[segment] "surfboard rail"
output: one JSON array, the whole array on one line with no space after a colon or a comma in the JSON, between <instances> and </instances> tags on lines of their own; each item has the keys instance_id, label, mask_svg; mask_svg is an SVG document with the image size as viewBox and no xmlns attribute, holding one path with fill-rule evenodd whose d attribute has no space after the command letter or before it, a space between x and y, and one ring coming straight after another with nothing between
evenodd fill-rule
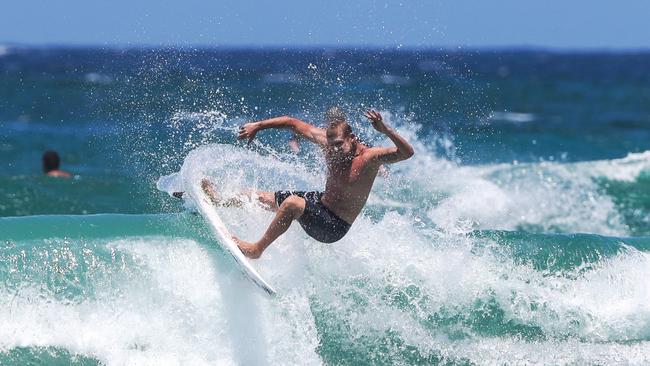
<instances>
[{"instance_id":1,"label":"surfboard rail","mask_svg":"<svg viewBox=\"0 0 650 366\"><path fill-rule=\"evenodd\" d=\"M190 191L190 195L196 205L199 212L206 222L215 236L216 236L221 247L225 249L233 258L241 272L250 280L270 296L276 295L276 291L265 281L244 255L232 238L227 228L218 213L215 206L205 192L197 186L193 185Z\"/></svg>"}]
</instances>

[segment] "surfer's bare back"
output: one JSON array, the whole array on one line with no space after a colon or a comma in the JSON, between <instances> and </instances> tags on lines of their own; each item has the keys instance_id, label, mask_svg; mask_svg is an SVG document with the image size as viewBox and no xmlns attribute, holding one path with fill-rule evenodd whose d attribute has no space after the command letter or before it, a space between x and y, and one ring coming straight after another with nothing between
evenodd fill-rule
<instances>
[{"instance_id":1,"label":"surfer's bare back","mask_svg":"<svg viewBox=\"0 0 650 366\"><path fill-rule=\"evenodd\" d=\"M255 197L266 207L277 214L260 240L256 242L249 242L233 237L244 254L250 258L259 258L265 249L289 228L293 220L297 220L308 235L321 242L330 243L337 241L344 237L364 206L381 165L409 159L414 153L412 146L402 137L384 123L381 114L373 110L369 110L364 113L376 130L390 138L395 145L394 147L369 147L359 141L353 133L342 110L335 107L326 112L326 130L295 118L284 116L245 124L240 129L238 138L252 140L259 131L272 128L291 129L293 133L319 145L325 153L328 175L324 192L285 191L269 192L250 192L250 197ZM236 204L233 200L223 201L208 180L202 180L202 187L215 203L228 205Z\"/></svg>"}]
</instances>

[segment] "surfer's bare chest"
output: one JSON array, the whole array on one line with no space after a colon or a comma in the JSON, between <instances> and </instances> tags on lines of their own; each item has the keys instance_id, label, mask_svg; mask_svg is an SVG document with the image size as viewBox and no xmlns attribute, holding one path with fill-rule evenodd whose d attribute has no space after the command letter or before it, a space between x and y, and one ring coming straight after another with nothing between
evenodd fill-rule
<instances>
[{"instance_id":1,"label":"surfer's bare chest","mask_svg":"<svg viewBox=\"0 0 650 366\"><path fill-rule=\"evenodd\" d=\"M345 165L328 163L328 175L326 185L326 193L331 197L337 197L336 201L341 201L354 200L358 197L362 199L369 192L374 182L377 173L377 169L373 169L369 166L368 161L361 156L354 158L351 163Z\"/></svg>"}]
</instances>

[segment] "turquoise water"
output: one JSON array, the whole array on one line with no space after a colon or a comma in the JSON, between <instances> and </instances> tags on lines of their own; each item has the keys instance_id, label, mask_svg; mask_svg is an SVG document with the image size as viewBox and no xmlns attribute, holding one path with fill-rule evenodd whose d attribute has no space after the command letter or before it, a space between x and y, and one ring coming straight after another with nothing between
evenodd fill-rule
<instances>
[{"instance_id":1,"label":"turquoise water","mask_svg":"<svg viewBox=\"0 0 650 366\"><path fill-rule=\"evenodd\" d=\"M166 50L34 49L12 47L0 60L0 214L0 364L120 365L125 364L331 364L647 364L650 360L648 277L650 273L650 80L646 71L650 56L644 53L586 54L527 51L478 52L326 50ZM226 196L250 187L263 190L323 188L322 156L305 142L299 154L290 153L285 132L266 132L250 147L233 141L237 127L244 121L287 113L318 123L324 110L335 103L350 112L355 133L377 145L389 145L355 114L364 106L374 105L415 146L415 157L390 167L388 178L378 178L365 210L345 239L331 246L312 241L295 225L254 265L279 293L271 299L244 280L191 205L168 195L209 176ZM241 209L222 208L219 213L233 232L250 241L261 235L272 216L251 202ZM57 149L73 180L42 177L39 157L45 149Z\"/></svg>"}]
</instances>

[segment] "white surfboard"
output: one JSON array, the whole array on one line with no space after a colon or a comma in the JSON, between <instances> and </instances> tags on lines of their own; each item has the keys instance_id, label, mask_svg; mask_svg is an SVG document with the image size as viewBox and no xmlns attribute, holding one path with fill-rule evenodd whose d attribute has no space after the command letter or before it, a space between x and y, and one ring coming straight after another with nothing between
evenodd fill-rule
<instances>
[{"instance_id":1,"label":"white surfboard","mask_svg":"<svg viewBox=\"0 0 650 366\"><path fill-rule=\"evenodd\" d=\"M269 295L274 295L275 291L259 274L242 252L232 238L225 225L218 214L214 204L207 195L198 185L192 184L190 195L193 199L199 212L207 222L213 233L217 236L219 244L233 257L238 267L244 275Z\"/></svg>"}]
</instances>

